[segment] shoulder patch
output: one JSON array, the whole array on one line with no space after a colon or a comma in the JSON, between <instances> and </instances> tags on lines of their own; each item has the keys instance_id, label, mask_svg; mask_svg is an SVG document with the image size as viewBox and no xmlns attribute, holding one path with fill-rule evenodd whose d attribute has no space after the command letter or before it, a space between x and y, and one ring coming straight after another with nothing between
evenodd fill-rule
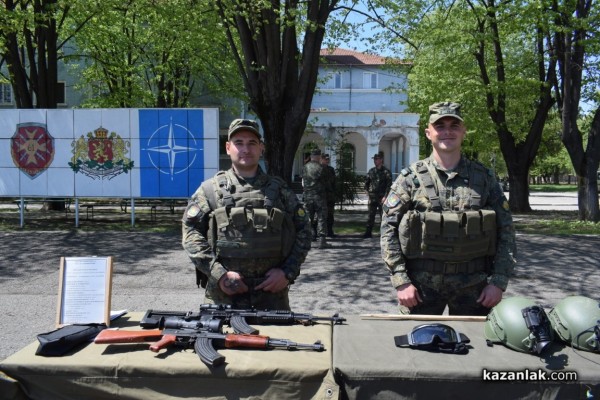
<instances>
[{"instance_id":1,"label":"shoulder patch","mask_svg":"<svg viewBox=\"0 0 600 400\"><path fill-rule=\"evenodd\" d=\"M188 206L186 210L186 217L189 219L195 219L200 214L201 210L198 204L194 202L193 202L188 205Z\"/></svg>"},{"instance_id":2,"label":"shoulder patch","mask_svg":"<svg viewBox=\"0 0 600 400\"><path fill-rule=\"evenodd\" d=\"M510 207L508 201L505 199L503 202L502 207L507 211L511 210L510 209Z\"/></svg>"},{"instance_id":3,"label":"shoulder patch","mask_svg":"<svg viewBox=\"0 0 600 400\"><path fill-rule=\"evenodd\" d=\"M400 202L400 198L395 192L391 191L387 197L385 202L385 206L389 207L387 208L392 208L396 206Z\"/></svg>"}]
</instances>

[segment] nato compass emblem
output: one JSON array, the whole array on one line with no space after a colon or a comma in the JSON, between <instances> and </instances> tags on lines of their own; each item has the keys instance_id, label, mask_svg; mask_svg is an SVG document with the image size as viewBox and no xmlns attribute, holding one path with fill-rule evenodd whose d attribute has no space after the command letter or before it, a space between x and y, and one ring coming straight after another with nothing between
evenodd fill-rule
<instances>
[{"instance_id":1,"label":"nato compass emblem","mask_svg":"<svg viewBox=\"0 0 600 400\"><path fill-rule=\"evenodd\" d=\"M198 146L196 139L186 126L182 125L176 124L171 120L169 124L160 127L148 138L147 147L142 149L147 152L149 160L153 167L163 174L169 175L172 182L175 175L183 173L189 169L194 163L197 157L196 151L201 150ZM165 129L169 129L165 139L163 135Z\"/></svg>"},{"instance_id":2,"label":"nato compass emblem","mask_svg":"<svg viewBox=\"0 0 600 400\"><path fill-rule=\"evenodd\" d=\"M92 132L87 132L87 140L83 135L78 139L73 141L71 145L73 156L68 164L76 174L79 172L94 179L111 179L122 173L127 173L134 165L133 161L126 157L129 151L130 146L130 142L122 139L117 133L113 132L108 133L107 129L101 127Z\"/></svg>"},{"instance_id":3,"label":"nato compass emblem","mask_svg":"<svg viewBox=\"0 0 600 400\"><path fill-rule=\"evenodd\" d=\"M48 168L52 162L55 152L54 143L54 139L49 133L45 124L35 123L23 123L18 125L15 133L11 139L11 154L14 164L23 172L32 179L34 179Z\"/></svg>"}]
</instances>

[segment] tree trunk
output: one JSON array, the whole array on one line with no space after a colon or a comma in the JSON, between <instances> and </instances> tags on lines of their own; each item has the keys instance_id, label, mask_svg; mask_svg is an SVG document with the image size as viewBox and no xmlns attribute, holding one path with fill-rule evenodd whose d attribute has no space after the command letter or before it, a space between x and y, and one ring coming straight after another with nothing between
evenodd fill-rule
<instances>
[{"instance_id":1,"label":"tree trunk","mask_svg":"<svg viewBox=\"0 0 600 400\"><path fill-rule=\"evenodd\" d=\"M594 171L588 171L588 176L579 177L578 182L578 201L579 219L584 221L599 222L600 220L600 215L598 195L597 173L595 169Z\"/></svg>"}]
</instances>

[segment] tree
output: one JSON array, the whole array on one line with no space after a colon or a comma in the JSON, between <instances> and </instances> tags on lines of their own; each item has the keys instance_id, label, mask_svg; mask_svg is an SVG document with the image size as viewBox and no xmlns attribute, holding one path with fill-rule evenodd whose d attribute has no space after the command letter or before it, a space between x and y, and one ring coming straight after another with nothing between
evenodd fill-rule
<instances>
[{"instance_id":1,"label":"tree","mask_svg":"<svg viewBox=\"0 0 600 400\"><path fill-rule=\"evenodd\" d=\"M0 48L2 61L6 63L9 73L17 108L56 108L58 96L58 62L62 56L61 50L70 37L61 37L68 16L72 9L82 5L81 1L45 0L5 0L0 11ZM86 3L87 16L81 19L81 24L85 24L94 10L93 4ZM74 31L80 30L80 26L74 27Z\"/></svg>"},{"instance_id":2,"label":"tree","mask_svg":"<svg viewBox=\"0 0 600 400\"><path fill-rule=\"evenodd\" d=\"M324 36L326 22L340 0L309 0L302 2L295 0L217 0L216 4L222 19L233 56L238 66L248 97L250 110L257 115L261 122L265 136L266 151L265 158L268 164L268 172L282 177L288 181L291 179L294 157L306 127L317 79L321 44ZM300 51L298 41L302 42Z\"/></svg>"},{"instance_id":3,"label":"tree","mask_svg":"<svg viewBox=\"0 0 600 400\"><path fill-rule=\"evenodd\" d=\"M463 103L469 132L465 144L465 151L478 156L483 163L495 158L494 149L496 142L503 156L510 179L510 206L513 211L530 211L529 198L528 174L540 144L545 121L555 100L552 96L551 83L554 78L556 60L547 56L543 33L540 23L542 16L534 2L499 2L495 0L463 1L431 1L407 0L405 10L396 16L386 10L397 10L398 3L387 0L366 0L366 23L377 24L382 29L377 40L387 36L387 43L401 43L399 53L409 58L413 64L409 76L408 104L411 111L427 116L427 105L437 101L454 100Z\"/></svg>"},{"instance_id":4,"label":"tree","mask_svg":"<svg viewBox=\"0 0 600 400\"><path fill-rule=\"evenodd\" d=\"M76 51L70 57L71 61L80 60L83 64L82 78L79 87L88 94L85 105L95 107L188 107L192 96L197 97L210 93L215 99L242 98L241 82L235 63L222 55L228 51L228 45L224 33L218 29L218 16L212 1L185 0L173 2L158 2L151 0L130 0L125 4L121 1L105 0L103 4L105 10L95 18L93 26L89 26L76 36Z\"/></svg>"},{"instance_id":5,"label":"tree","mask_svg":"<svg viewBox=\"0 0 600 400\"><path fill-rule=\"evenodd\" d=\"M580 220L600 221L600 213L598 199L597 173L600 161L600 108L596 109L592 116L586 146L584 151L584 137L578 125L580 117L580 101L586 86L585 75L591 52L593 57L592 64L597 62L598 39L597 35L598 7L593 7L593 0L564 1L555 0L550 3L549 10L554 18L554 26L552 30L553 47L558 61L558 78L555 83L555 89L562 121L561 138L568 152L577 176L579 216ZM593 91L588 95L598 100L598 93ZM591 84L597 89L597 80ZM595 75L592 70L588 70L591 76Z\"/></svg>"}]
</instances>

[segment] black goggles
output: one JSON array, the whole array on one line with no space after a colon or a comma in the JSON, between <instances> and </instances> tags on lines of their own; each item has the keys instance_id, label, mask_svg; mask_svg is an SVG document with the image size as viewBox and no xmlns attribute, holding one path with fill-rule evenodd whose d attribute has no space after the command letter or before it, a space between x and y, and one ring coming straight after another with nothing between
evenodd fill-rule
<instances>
[{"instance_id":1,"label":"black goggles","mask_svg":"<svg viewBox=\"0 0 600 400\"><path fill-rule=\"evenodd\" d=\"M466 353L468 350L466 344L470 342L469 338L448 325L438 323L421 325L414 327L411 333L407 335L398 336L394 337L396 346L400 347L404 347L408 346L412 348L433 351L439 351L455 353Z\"/></svg>"}]
</instances>

